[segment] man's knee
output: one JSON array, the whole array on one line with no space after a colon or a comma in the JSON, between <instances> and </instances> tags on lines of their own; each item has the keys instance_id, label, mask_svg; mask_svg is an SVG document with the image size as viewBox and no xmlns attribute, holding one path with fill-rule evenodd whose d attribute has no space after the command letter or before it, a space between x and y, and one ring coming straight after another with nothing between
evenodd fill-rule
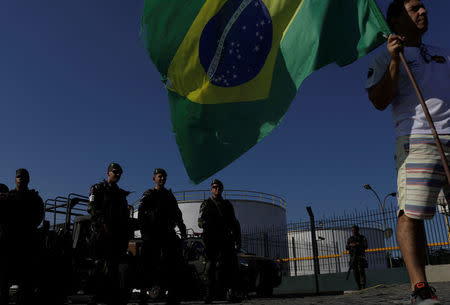
<instances>
[{"instance_id":1,"label":"man's knee","mask_svg":"<svg viewBox=\"0 0 450 305\"><path fill-rule=\"evenodd\" d=\"M400 210L398 216L398 225L410 224L411 225L415 226L419 226L424 224L424 219L417 218L411 217L406 214L405 214L403 210Z\"/></svg>"}]
</instances>

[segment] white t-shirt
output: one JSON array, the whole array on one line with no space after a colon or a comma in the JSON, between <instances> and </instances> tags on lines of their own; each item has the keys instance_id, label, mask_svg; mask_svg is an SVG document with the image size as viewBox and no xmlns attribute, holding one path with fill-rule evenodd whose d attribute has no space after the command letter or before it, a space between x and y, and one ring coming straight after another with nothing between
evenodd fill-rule
<instances>
[{"instance_id":1,"label":"white t-shirt","mask_svg":"<svg viewBox=\"0 0 450 305\"><path fill-rule=\"evenodd\" d=\"M450 52L437 47L422 44L422 48L414 47L405 47L404 52L405 58L416 80L425 100L434 123L438 134L450 134ZM392 101L391 106L394 125L397 136L413 134L432 134L418 97L406 72L402 64L400 64L400 70L397 95ZM390 61L390 56L386 46L384 49L375 56L370 65L366 86L366 90L378 83L384 76L388 68ZM439 63L432 59L433 56L441 56L446 62ZM428 64L425 59L429 60Z\"/></svg>"}]
</instances>

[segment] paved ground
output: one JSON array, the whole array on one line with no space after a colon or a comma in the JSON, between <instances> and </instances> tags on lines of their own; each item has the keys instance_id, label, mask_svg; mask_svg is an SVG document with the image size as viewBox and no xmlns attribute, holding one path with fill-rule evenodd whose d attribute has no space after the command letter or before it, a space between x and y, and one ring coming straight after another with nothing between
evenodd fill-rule
<instances>
[{"instance_id":1,"label":"paved ground","mask_svg":"<svg viewBox=\"0 0 450 305\"><path fill-rule=\"evenodd\" d=\"M271 298L260 299L256 298L248 300L244 300L242 304L255 305L293 305L297 304L312 305L358 305L403 304L410 304L409 298L408 285L404 284L398 285L381 285L373 287L360 291L347 293L342 295L314 296L293 296L287 297L279 296ZM450 304L450 282L445 283L438 283L431 285L436 288L438 296L443 304ZM181 304L191 305L204 304L201 302L184 302ZM214 304L228 304L225 302L214 302ZM165 303L148 303L150 304L159 305Z\"/></svg>"}]
</instances>

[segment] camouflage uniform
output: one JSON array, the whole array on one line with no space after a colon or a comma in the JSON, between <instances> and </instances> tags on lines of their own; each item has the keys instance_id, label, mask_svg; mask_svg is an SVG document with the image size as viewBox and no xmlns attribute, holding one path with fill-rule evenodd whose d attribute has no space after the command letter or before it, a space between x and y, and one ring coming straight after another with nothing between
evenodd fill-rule
<instances>
[{"instance_id":1,"label":"camouflage uniform","mask_svg":"<svg viewBox=\"0 0 450 305\"><path fill-rule=\"evenodd\" d=\"M198 223L199 227L203 229L202 235L205 245L205 251L207 262L206 268L207 286L207 298L212 299L215 292L216 264L220 260L223 273L223 278L226 286L235 290L238 288L238 261L236 253L236 249L241 248L241 236L240 225L235 215L234 209L231 202L220 197L221 198L209 198L203 201L200 208Z\"/></svg>"},{"instance_id":2,"label":"camouflage uniform","mask_svg":"<svg viewBox=\"0 0 450 305\"><path fill-rule=\"evenodd\" d=\"M145 278L147 288L159 283L167 287L169 291L169 303L179 303L180 281L180 273L183 268L182 244L175 231L175 225L179 228L182 237L186 238L186 228L176 199L171 191L164 188L160 189L150 189L144 192L140 200L140 205L138 211L138 218L141 228L141 233L143 241L143 254Z\"/></svg>"},{"instance_id":3,"label":"camouflage uniform","mask_svg":"<svg viewBox=\"0 0 450 305\"><path fill-rule=\"evenodd\" d=\"M97 286L97 294L101 294L103 287L109 296L107 298L108 304L121 304L126 303L126 285L125 281L126 277L123 261L127 251L129 239L129 211L126 197L130 193L120 188L116 183L108 183L105 179L103 182L93 185L90 190L88 209L91 217L93 232L91 239L92 245L92 254L95 260L99 274L107 280Z\"/></svg>"},{"instance_id":4,"label":"camouflage uniform","mask_svg":"<svg viewBox=\"0 0 450 305\"><path fill-rule=\"evenodd\" d=\"M350 267L353 271L354 277L359 289L365 288L366 282L365 269L367 266L367 261L365 257L365 251L368 247L366 237L358 233L358 235L353 235L347 240L347 244L346 248L350 253ZM357 243L356 247L350 247L350 243Z\"/></svg>"},{"instance_id":5,"label":"camouflage uniform","mask_svg":"<svg viewBox=\"0 0 450 305\"><path fill-rule=\"evenodd\" d=\"M15 189L9 192L7 196L0 201L1 209L0 214L7 217L2 217L1 222L1 233L0 242L1 246L0 261L0 305L8 304L8 300L9 288L13 281L19 285L17 304L31 304L33 287L33 282L36 278L36 268L38 259L39 247L39 236L37 228L44 218L44 204L37 191L28 189L19 191Z\"/></svg>"}]
</instances>

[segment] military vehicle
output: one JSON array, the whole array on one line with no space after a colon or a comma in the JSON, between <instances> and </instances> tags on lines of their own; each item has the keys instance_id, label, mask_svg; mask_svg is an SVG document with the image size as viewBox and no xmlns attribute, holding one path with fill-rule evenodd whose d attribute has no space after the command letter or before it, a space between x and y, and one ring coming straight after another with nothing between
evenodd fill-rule
<instances>
[{"instance_id":1,"label":"military vehicle","mask_svg":"<svg viewBox=\"0 0 450 305\"><path fill-rule=\"evenodd\" d=\"M276 261L268 258L249 253L242 249L237 254L239 261L239 271L240 289L244 296L254 292L258 297L266 297L271 296L273 292L273 288L277 287L281 283L282 277L281 265ZM189 234L187 239L184 242L184 255L188 264L194 267L198 276L202 281L202 285L206 288L205 268L206 266L204 250L204 243L200 234ZM224 295L224 291L218 291L215 295ZM220 265L219 263L218 274L219 284L220 282Z\"/></svg>"},{"instance_id":2,"label":"military vehicle","mask_svg":"<svg viewBox=\"0 0 450 305\"><path fill-rule=\"evenodd\" d=\"M91 217L87 211L87 207L89 200L87 196L71 193L66 197L60 196L53 199L49 199L45 201L46 207L46 218L51 217L53 225L52 232L55 232L57 243L60 247L58 260L63 262L66 282L64 291L70 300L80 296L89 296L93 291L96 282L102 281L101 276L101 272L97 272L98 267L92 256L92 252L90 244L90 239L92 230L91 225ZM121 263L132 266L134 262L133 254L130 252L123 256ZM130 240L134 236L133 231L136 227L137 220L132 219L133 211L130 205Z\"/></svg>"}]
</instances>

